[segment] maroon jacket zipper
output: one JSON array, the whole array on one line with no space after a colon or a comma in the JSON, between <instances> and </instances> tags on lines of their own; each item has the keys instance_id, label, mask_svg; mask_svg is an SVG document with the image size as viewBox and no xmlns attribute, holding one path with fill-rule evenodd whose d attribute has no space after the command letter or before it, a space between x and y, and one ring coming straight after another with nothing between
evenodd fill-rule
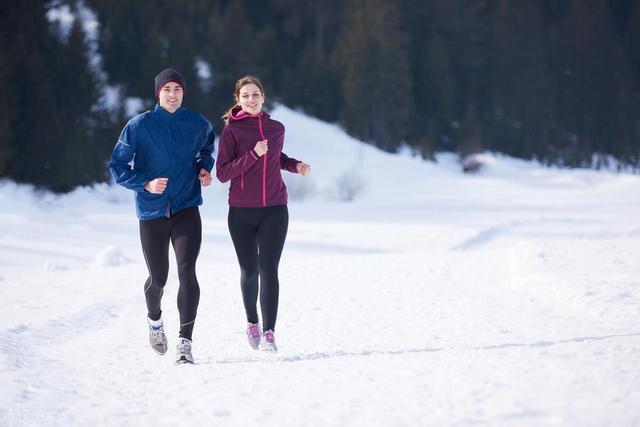
<instances>
[{"instance_id":1,"label":"maroon jacket zipper","mask_svg":"<svg viewBox=\"0 0 640 427\"><path fill-rule=\"evenodd\" d=\"M268 152L265 152L263 156L262 188L262 203L263 207L266 207L266 176L267 164ZM263 130L262 121L263 113L262 115L262 111L259 115L259 122L258 120L259 128L259 132L262 140L266 140Z\"/></svg>"}]
</instances>

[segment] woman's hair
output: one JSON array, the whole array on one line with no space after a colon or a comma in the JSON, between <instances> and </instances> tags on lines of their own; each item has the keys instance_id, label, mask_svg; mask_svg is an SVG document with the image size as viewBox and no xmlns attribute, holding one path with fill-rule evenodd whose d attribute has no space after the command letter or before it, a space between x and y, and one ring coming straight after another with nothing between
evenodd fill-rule
<instances>
[{"instance_id":1,"label":"woman's hair","mask_svg":"<svg viewBox=\"0 0 640 427\"><path fill-rule=\"evenodd\" d=\"M257 86L264 98L265 93L262 84L258 78L251 75L247 75L236 81L235 85L234 98L235 104L230 107L225 113L222 117L225 124L228 124L229 119L232 109L238 105L239 101L239 94L242 87L249 84L253 84Z\"/></svg>"}]
</instances>

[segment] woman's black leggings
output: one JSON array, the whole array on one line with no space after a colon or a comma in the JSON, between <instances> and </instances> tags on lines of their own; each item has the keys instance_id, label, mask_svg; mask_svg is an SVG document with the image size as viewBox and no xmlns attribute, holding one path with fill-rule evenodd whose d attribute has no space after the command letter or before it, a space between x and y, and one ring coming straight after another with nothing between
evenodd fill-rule
<instances>
[{"instance_id":1,"label":"woman's black leggings","mask_svg":"<svg viewBox=\"0 0 640 427\"><path fill-rule=\"evenodd\" d=\"M260 304L263 322L263 331L275 329L278 306L279 283L278 276L278 267L288 228L288 210L286 205L261 208L230 208L228 218L228 225L240 266L242 295L248 323L258 323L257 305L258 289L260 296ZM260 287L257 279L260 278Z\"/></svg>"},{"instance_id":2,"label":"woman's black leggings","mask_svg":"<svg viewBox=\"0 0 640 427\"><path fill-rule=\"evenodd\" d=\"M199 285L196 276L196 262L201 245L202 227L199 211L197 207L192 207L180 211L171 217L140 221L140 235L144 257L149 271L149 276L145 283L144 289L149 318L153 320L161 319L161 300L168 275L169 267L169 242L173 244L178 270L179 286L177 302L180 318L180 327L179 336L184 338L191 339L194 322L196 317L200 294Z\"/></svg>"}]
</instances>

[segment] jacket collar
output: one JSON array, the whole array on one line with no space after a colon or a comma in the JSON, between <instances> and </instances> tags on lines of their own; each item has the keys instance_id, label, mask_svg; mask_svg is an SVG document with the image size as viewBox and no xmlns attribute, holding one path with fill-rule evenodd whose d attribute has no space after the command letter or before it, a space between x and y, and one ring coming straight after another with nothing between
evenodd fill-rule
<instances>
[{"instance_id":1,"label":"jacket collar","mask_svg":"<svg viewBox=\"0 0 640 427\"><path fill-rule=\"evenodd\" d=\"M239 106L234 106L229 115L229 123L246 119L262 117L262 118L267 119L270 117L268 113L261 111L258 115L254 116L247 113Z\"/></svg>"},{"instance_id":2,"label":"jacket collar","mask_svg":"<svg viewBox=\"0 0 640 427\"><path fill-rule=\"evenodd\" d=\"M154 112L158 114L161 118L166 119L171 119L176 117L184 110L183 107L179 107L173 114L169 112L163 108L157 103L154 109Z\"/></svg>"}]
</instances>

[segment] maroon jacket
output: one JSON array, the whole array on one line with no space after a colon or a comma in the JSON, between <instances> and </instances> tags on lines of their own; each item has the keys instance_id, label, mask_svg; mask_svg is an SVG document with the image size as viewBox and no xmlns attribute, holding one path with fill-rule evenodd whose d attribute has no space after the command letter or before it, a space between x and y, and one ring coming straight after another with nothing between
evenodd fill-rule
<instances>
[{"instance_id":1,"label":"maroon jacket","mask_svg":"<svg viewBox=\"0 0 640 427\"><path fill-rule=\"evenodd\" d=\"M216 171L218 179L222 182L231 181L229 192L229 205L233 207L263 207L287 204L288 200L287 190L282 178L281 168L296 174L296 166L299 161L289 157L282 152L284 141L285 128L281 123L270 118L269 114L262 112L256 116L252 116L242 111L240 107L234 107L229 116L229 122L223 129L218 146L218 152L216 162ZM268 151L260 158L254 150L257 141L268 139Z\"/></svg>"}]
</instances>

